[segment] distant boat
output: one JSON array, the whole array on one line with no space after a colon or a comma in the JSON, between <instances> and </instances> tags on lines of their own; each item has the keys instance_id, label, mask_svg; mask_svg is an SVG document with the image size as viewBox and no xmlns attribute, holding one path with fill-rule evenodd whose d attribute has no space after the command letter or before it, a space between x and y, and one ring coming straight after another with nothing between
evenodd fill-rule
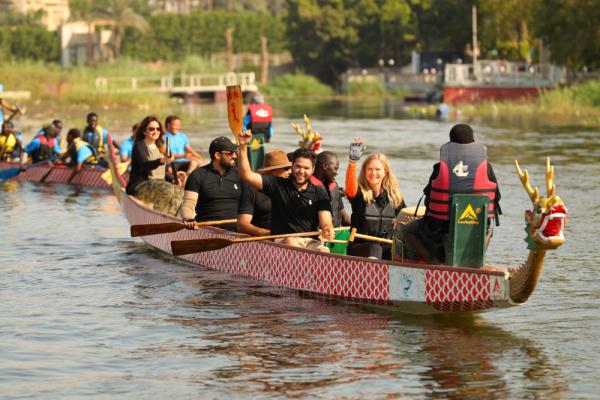
<instances>
[{"instance_id":1,"label":"distant boat","mask_svg":"<svg viewBox=\"0 0 600 400\"><path fill-rule=\"evenodd\" d=\"M475 103L485 101L521 100L526 98L537 97L541 91L553 89L559 84L566 82L566 68L549 64L529 65L519 63L497 60L480 60L475 65L471 64L446 64L445 69L443 91L443 101L450 104L463 103Z\"/></svg>"}]
</instances>

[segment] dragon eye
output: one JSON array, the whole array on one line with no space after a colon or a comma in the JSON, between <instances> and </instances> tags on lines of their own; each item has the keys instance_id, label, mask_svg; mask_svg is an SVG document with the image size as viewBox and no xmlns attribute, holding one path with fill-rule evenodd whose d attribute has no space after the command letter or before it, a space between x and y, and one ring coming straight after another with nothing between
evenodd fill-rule
<instances>
[{"instance_id":1,"label":"dragon eye","mask_svg":"<svg viewBox=\"0 0 600 400\"><path fill-rule=\"evenodd\" d=\"M535 209L535 213L537 214L541 214L542 212L542 211L541 207L537 206Z\"/></svg>"}]
</instances>

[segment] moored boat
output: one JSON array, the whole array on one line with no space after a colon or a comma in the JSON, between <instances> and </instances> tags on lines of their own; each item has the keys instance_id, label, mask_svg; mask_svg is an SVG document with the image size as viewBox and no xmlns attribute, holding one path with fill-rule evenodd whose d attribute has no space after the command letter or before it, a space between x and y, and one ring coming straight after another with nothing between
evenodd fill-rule
<instances>
[{"instance_id":1,"label":"moored boat","mask_svg":"<svg viewBox=\"0 0 600 400\"><path fill-rule=\"evenodd\" d=\"M316 251L291 247L267 241L241 243L213 251L179 256L183 260L209 268L256 279L264 284L294 289L315 295L342 300L346 302L368 305L379 310L417 314L472 312L515 306L526 301L533 291L539 278L546 250L556 248L564 242L562 231L566 218L566 210L561 200L555 195L550 172L547 177L548 197L542 197L529 184L526 171L521 178L538 212L530 212L526 215L530 237L530 256L522 266L513 268L486 266L479 269L394 261L376 260L336 254L327 254ZM116 171L114 150L109 144L110 164L114 192L130 225L179 222L178 218L154 211L135 198L125 193L123 180ZM196 231L182 230L176 232L142 237L145 243L172 256L171 241L207 238L235 238L234 233L214 227L202 227Z\"/></svg>"},{"instance_id":2,"label":"moored boat","mask_svg":"<svg viewBox=\"0 0 600 400\"><path fill-rule=\"evenodd\" d=\"M58 183L105 189L111 189L111 178L107 169L92 169L84 168L78 172L73 168L63 165L52 165L45 163L31 166L25 171L20 172L17 174L10 174L12 180L48 183ZM0 162L0 171L14 170L19 168L19 163L11 162ZM124 174L124 179L127 180L127 174Z\"/></svg>"}]
</instances>

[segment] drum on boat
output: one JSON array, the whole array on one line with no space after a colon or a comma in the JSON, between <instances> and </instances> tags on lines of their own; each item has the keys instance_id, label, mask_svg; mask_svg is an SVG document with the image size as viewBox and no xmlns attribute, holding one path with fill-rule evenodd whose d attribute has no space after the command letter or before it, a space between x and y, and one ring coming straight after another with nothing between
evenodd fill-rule
<instances>
[{"instance_id":1,"label":"drum on boat","mask_svg":"<svg viewBox=\"0 0 600 400\"><path fill-rule=\"evenodd\" d=\"M392 260L403 260L406 258L413 259L417 257L412 250L407 248L405 244L403 231L405 225L424 216L426 209L425 205L417 207L406 207L401 210L394 221L393 228Z\"/></svg>"}]
</instances>

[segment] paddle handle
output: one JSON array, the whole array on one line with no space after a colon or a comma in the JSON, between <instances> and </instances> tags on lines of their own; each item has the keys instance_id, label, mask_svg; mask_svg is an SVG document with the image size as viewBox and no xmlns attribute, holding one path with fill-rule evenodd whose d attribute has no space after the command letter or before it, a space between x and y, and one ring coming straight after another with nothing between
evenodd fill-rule
<instances>
[{"instance_id":1,"label":"paddle handle","mask_svg":"<svg viewBox=\"0 0 600 400\"><path fill-rule=\"evenodd\" d=\"M311 232L304 232L283 234L262 236L248 238L238 239L235 240L236 243L256 241L276 239L292 237L308 237L320 235L323 232L319 231L313 231ZM347 229L346 227L338 227L333 229L335 231L339 231ZM330 241L335 242L336 241ZM344 242L346 241L341 241Z\"/></svg>"},{"instance_id":2,"label":"paddle handle","mask_svg":"<svg viewBox=\"0 0 600 400\"><path fill-rule=\"evenodd\" d=\"M199 222L195 222L196 227L209 226L220 225L233 224L237 222L237 219L225 219L227 220L207 221Z\"/></svg>"},{"instance_id":3,"label":"paddle handle","mask_svg":"<svg viewBox=\"0 0 600 400\"><path fill-rule=\"evenodd\" d=\"M355 238L363 239L366 240L373 241L385 244L393 244L393 240L378 237L374 236L361 234L356 232L356 228L352 228L349 240L349 242L353 242Z\"/></svg>"}]
</instances>

